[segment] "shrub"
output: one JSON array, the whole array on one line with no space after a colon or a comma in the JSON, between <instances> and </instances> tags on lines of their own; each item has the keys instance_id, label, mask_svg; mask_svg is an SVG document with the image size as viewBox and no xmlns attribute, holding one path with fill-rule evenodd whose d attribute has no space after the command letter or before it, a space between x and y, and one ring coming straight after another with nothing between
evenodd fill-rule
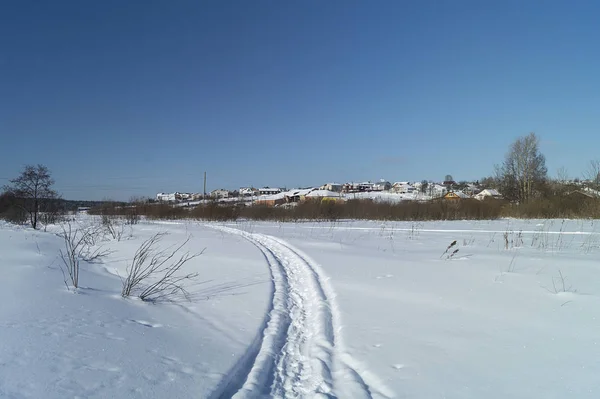
<instances>
[{"instance_id":1,"label":"shrub","mask_svg":"<svg viewBox=\"0 0 600 399\"><path fill-rule=\"evenodd\" d=\"M187 238L183 243L171 251L160 250L156 247L167 233L158 233L142 243L138 249L131 264L127 269L127 277L123 280L122 297L128 297L134 295L145 301L157 301L161 300L174 301L185 299L190 301L191 297L185 285L197 278L198 273L179 274L181 269L185 263L201 255L203 253L192 254L188 252L178 255L183 246L187 244L191 237Z\"/></svg>"}]
</instances>

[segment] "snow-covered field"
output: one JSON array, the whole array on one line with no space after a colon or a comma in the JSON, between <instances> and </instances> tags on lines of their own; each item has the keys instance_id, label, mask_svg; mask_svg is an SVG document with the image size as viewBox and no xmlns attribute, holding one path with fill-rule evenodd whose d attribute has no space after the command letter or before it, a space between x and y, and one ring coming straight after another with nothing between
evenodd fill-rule
<instances>
[{"instance_id":1,"label":"snow-covered field","mask_svg":"<svg viewBox=\"0 0 600 399\"><path fill-rule=\"evenodd\" d=\"M79 289L74 293L65 287L58 254L64 243L53 226L47 233L5 224L0 224L0 266L2 273L0 320L0 398L198 398L311 397L372 398L600 398L600 221L535 221L504 220L474 222L412 222L260 223L143 222L133 227L127 239L98 241L99 246L115 251L97 263L82 263ZM190 288L194 302L153 304L120 297L121 279L141 242L161 231L169 232L160 245L171 248L192 235L185 249L204 253L185 265L185 272L198 271L200 281ZM80 218L78 225L92 224L92 218Z\"/></svg>"}]
</instances>

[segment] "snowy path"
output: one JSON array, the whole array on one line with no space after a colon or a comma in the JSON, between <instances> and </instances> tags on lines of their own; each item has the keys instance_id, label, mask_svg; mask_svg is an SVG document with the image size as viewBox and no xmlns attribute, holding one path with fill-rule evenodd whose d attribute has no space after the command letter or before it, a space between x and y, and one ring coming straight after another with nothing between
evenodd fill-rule
<instances>
[{"instance_id":1,"label":"snowy path","mask_svg":"<svg viewBox=\"0 0 600 399\"><path fill-rule=\"evenodd\" d=\"M340 332L340 327L334 292L318 266L304 255L282 240L264 234L252 234L226 227L216 227L222 231L244 237L262 251L270 267L274 287L271 308L267 317L264 330L242 362L230 373L225 387L220 390L220 397L250 398L263 397L290 398L318 397L327 398L384 398L393 397L392 393L348 354L344 350Z\"/></svg>"}]
</instances>

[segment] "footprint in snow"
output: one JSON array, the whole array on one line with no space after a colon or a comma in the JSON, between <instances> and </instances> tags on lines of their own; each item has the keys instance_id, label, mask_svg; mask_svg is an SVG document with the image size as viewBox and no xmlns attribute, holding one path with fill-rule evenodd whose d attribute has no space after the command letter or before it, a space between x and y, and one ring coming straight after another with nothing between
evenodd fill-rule
<instances>
[{"instance_id":1,"label":"footprint in snow","mask_svg":"<svg viewBox=\"0 0 600 399\"><path fill-rule=\"evenodd\" d=\"M393 368L397 370L400 370L404 368L405 366L402 364L396 364L392 365Z\"/></svg>"},{"instance_id":2,"label":"footprint in snow","mask_svg":"<svg viewBox=\"0 0 600 399\"><path fill-rule=\"evenodd\" d=\"M390 278L395 277L391 274L385 274L387 275L377 276L376 279Z\"/></svg>"}]
</instances>

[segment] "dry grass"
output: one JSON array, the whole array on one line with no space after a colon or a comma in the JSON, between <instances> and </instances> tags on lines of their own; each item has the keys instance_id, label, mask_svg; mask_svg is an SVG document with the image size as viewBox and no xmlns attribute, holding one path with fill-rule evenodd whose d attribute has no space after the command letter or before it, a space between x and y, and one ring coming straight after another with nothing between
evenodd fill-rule
<instances>
[{"instance_id":1,"label":"dry grass","mask_svg":"<svg viewBox=\"0 0 600 399\"><path fill-rule=\"evenodd\" d=\"M427 201L405 201L397 203L378 202L364 199L339 202L314 200L274 207L263 205L228 204L210 203L190 208L179 207L166 204L141 204L125 206L100 207L90 212L102 215L129 215L144 216L149 219L194 219L214 221L229 221L241 219L256 220L268 220L284 222L307 221L332 221L341 219L407 221L450 220L491 220L503 217L526 218L600 218L600 200L584 200L560 196L538 199L519 205L497 200L479 201L472 199L456 201L439 200Z\"/></svg>"}]
</instances>

